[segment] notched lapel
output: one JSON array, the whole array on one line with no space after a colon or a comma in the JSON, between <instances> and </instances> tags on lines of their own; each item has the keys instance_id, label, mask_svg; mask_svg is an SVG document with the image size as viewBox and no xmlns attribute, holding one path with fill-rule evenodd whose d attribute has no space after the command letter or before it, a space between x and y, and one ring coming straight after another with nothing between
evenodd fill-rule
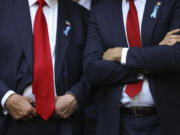
<instances>
[{"instance_id":1,"label":"notched lapel","mask_svg":"<svg viewBox=\"0 0 180 135\"><path fill-rule=\"evenodd\" d=\"M56 55L55 70L56 82L58 81L60 74L62 70L63 65L65 58L66 52L69 45L70 40L72 33L73 26L72 24L70 11L66 2L58 1L59 5L58 3L59 8L58 15L57 32L57 35L56 40L57 38L56 47Z\"/></svg>"},{"instance_id":2,"label":"notched lapel","mask_svg":"<svg viewBox=\"0 0 180 135\"><path fill-rule=\"evenodd\" d=\"M163 11L161 10L163 5L164 0L147 0L144 13L142 25L142 30L141 34L142 38L142 43L143 47L145 44L143 43L147 41L144 40L152 39L154 29L155 29L157 21L158 23L160 13ZM158 4L159 6L159 7L157 10L156 7ZM151 14L155 13L154 14L154 15ZM159 4L160 2L160 6Z\"/></svg>"},{"instance_id":3,"label":"notched lapel","mask_svg":"<svg viewBox=\"0 0 180 135\"><path fill-rule=\"evenodd\" d=\"M118 45L121 45L123 47L127 47L127 41L125 31L123 18L122 5L122 0L114 0L113 2L112 0L109 6L108 15L108 20L107 20L111 29L111 32L114 38L114 41L121 44Z\"/></svg>"},{"instance_id":4,"label":"notched lapel","mask_svg":"<svg viewBox=\"0 0 180 135\"><path fill-rule=\"evenodd\" d=\"M12 15L15 26L17 30L17 34L19 35L20 41L24 50L25 56L32 72L33 70L33 41L32 28L30 14L28 3L28 1L26 0L9 0L11 1L11 5Z\"/></svg>"}]
</instances>

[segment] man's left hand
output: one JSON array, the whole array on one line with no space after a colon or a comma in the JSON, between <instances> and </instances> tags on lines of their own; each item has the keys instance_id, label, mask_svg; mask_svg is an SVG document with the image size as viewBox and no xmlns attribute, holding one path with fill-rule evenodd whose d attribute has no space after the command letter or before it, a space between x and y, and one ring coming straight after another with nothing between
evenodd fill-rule
<instances>
[{"instance_id":1,"label":"man's left hand","mask_svg":"<svg viewBox=\"0 0 180 135\"><path fill-rule=\"evenodd\" d=\"M120 47L114 47L116 48L111 48L105 51L103 55L103 60L114 61L120 62L121 60L122 52L122 48Z\"/></svg>"},{"instance_id":2,"label":"man's left hand","mask_svg":"<svg viewBox=\"0 0 180 135\"><path fill-rule=\"evenodd\" d=\"M166 45L171 46L175 45L175 44L180 42L180 35L178 34L180 31L180 29L176 29L174 30L173 30L167 33L163 40L158 44L161 45Z\"/></svg>"},{"instance_id":3,"label":"man's left hand","mask_svg":"<svg viewBox=\"0 0 180 135\"><path fill-rule=\"evenodd\" d=\"M60 118L64 118L65 119L70 117L77 108L78 104L77 106L77 101L74 95L70 94L66 94L62 96L58 96L56 99L55 108L55 115Z\"/></svg>"}]
</instances>

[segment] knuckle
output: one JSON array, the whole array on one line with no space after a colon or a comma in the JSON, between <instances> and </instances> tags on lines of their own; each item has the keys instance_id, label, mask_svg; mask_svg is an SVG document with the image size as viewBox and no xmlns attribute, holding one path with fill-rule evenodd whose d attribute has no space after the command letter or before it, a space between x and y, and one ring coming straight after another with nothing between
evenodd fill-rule
<instances>
[{"instance_id":1,"label":"knuckle","mask_svg":"<svg viewBox=\"0 0 180 135\"><path fill-rule=\"evenodd\" d=\"M16 120L20 120L20 116L14 116L15 121Z\"/></svg>"},{"instance_id":2,"label":"knuckle","mask_svg":"<svg viewBox=\"0 0 180 135\"><path fill-rule=\"evenodd\" d=\"M28 116L29 112L27 111L25 111L22 116L24 116L22 117Z\"/></svg>"},{"instance_id":3,"label":"knuckle","mask_svg":"<svg viewBox=\"0 0 180 135\"><path fill-rule=\"evenodd\" d=\"M59 112L59 108L57 107L55 107L55 112L58 113Z\"/></svg>"},{"instance_id":4,"label":"knuckle","mask_svg":"<svg viewBox=\"0 0 180 135\"><path fill-rule=\"evenodd\" d=\"M20 120L24 118L24 116L22 115L20 115L16 117L16 120Z\"/></svg>"},{"instance_id":5,"label":"knuckle","mask_svg":"<svg viewBox=\"0 0 180 135\"><path fill-rule=\"evenodd\" d=\"M28 113L32 113L34 110L31 106L28 111Z\"/></svg>"},{"instance_id":6,"label":"knuckle","mask_svg":"<svg viewBox=\"0 0 180 135\"><path fill-rule=\"evenodd\" d=\"M61 115L60 111L57 110L57 111L54 112L58 115Z\"/></svg>"}]
</instances>

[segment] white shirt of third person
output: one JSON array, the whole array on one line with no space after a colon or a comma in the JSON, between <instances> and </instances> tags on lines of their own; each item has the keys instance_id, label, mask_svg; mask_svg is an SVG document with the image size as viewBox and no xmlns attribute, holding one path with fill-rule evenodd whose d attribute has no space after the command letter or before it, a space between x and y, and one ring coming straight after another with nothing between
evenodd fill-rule
<instances>
[{"instance_id":1,"label":"white shirt of third person","mask_svg":"<svg viewBox=\"0 0 180 135\"><path fill-rule=\"evenodd\" d=\"M81 5L87 9L90 10L91 6L91 0L80 0L79 3Z\"/></svg>"},{"instance_id":2,"label":"white shirt of third person","mask_svg":"<svg viewBox=\"0 0 180 135\"><path fill-rule=\"evenodd\" d=\"M144 76L139 76L139 79L143 79L143 83L141 92L133 98L130 98L125 92L126 85L123 89L122 97L121 99L121 103L126 107L135 107L139 106L144 107L152 106L154 105L154 101L152 97L152 95L150 91L149 84L147 78ZM139 23L140 32L141 34L141 29L143 17L145 7L146 3L146 0L134 0L134 4L135 4L138 15L138 19ZM122 0L122 7L123 15L124 25L126 36L126 40L127 38L127 34L126 27L127 17L129 9L129 1L127 0ZM126 64L126 58L128 50L128 48L123 48L122 53L121 64Z\"/></svg>"}]
</instances>

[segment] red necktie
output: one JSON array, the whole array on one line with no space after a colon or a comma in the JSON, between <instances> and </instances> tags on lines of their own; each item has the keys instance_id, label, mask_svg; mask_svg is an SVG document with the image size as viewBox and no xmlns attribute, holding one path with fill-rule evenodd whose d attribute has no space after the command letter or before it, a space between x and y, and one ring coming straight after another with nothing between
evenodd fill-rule
<instances>
[{"instance_id":1,"label":"red necktie","mask_svg":"<svg viewBox=\"0 0 180 135\"><path fill-rule=\"evenodd\" d=\"M136 8L134 4L134 0L129 0L129 4L130 6L127 18L127 22L126 26L127 30L127 35L129 43L129 47L141 47L141 41L139 25L137 12ZM143 81L138 81L140 82L129 84L127 84L125 91L128 96L132 98L136 96L141 90L142 89L142 85Z\"/></svg>"},{"instance_id":2,"label":"red necktie","mask_svg":"<svg viewBox=\"0 0 180 135\"><path fill-rule=\"evenodd\" d=\"M34 41L34 67L33 82L32 86L33 88L33 92L35 96L35 102L36 112L45 120L47 120L51 115L54 111L55 102L54 91L53 74L53 70L51 54L50 47L48 31L47 23L42 9L45 4L44 0L38 0L37 2L39 6L35 17L34 28L34 37L33 35Z\"/></svg>"}]
</instances>

